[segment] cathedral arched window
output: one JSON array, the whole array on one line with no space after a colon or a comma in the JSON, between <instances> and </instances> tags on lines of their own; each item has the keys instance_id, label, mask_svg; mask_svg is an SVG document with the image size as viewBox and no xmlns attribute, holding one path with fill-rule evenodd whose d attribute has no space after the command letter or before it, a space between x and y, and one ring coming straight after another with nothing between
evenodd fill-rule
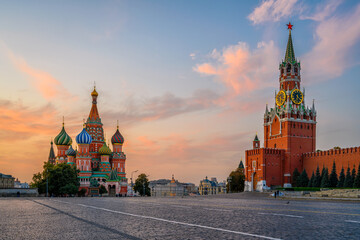
<instances>
[{"instance_id":1,"label":"cathedral arched window","mask_svg":"<svg viewBox=\"0 0 360 240\"><path fill-rule=\"evenodd\" d=\"M294 69L295 74L296 73L298 72L298 68L296 66Z\"/></svg>"}]
</instances>

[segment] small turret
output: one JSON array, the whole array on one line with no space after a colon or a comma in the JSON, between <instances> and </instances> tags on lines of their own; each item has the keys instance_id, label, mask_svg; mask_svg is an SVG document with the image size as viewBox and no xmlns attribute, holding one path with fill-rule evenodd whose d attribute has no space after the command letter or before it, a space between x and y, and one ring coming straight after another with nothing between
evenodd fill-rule
<instances>
[{"instance_id":1,"label":"small turret","mask_svg":"<svg viewBox=\"0 0 360 240\"><path fill-rule=\"evenodd\" d=\"M260 141L256 133L254 140L253 141L253 149L257 149L260 148Z\"/></svg>"}]
</instances>

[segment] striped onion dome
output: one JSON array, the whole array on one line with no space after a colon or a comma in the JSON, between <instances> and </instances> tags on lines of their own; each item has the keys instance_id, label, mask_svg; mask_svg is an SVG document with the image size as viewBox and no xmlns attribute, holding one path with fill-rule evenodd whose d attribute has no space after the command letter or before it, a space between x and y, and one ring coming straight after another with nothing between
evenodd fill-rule
<instances>
[{"instance_id":1,"label":"striped onion dome","mask_svg":"<svg viewBox=\"0 0 360 240\"><path fill-rule=\"evenodd\" d=\"M68 145L68 146L72 144L72 140L70 136L66 133L64 126L64 123L61 131L56 137L55 136L54 143L57 145Z\"/></svg>"},{"instance_id":2,"label":"striped onion dome","mask_svg":"<svg viewBox=\"0 0 360 240\"><path fill-rule=\"evenodd\" d=\"M111 155L111 153L112 153L110 148L106 145L106 143L105 141L103 145L99 150L99 154L102 155Z\"/></svg>"},{"instance_id":3,"label":"striped onion dome","mask_svg":"<svg viewBox=\"0 0 360 240\"><path fill-rule=\"evenodd\" d=\"M113 136L112 136L111 140L112 144L122 144L124 143L124 139L120 132L119 133L119 129L117 129L117 130Z\"/></svg>"},{"instance_id":4,"label":"striped onion dome","mask_svg":"<svg viewBox=\"0 0 360 240\"><path fill-rule=\"evenodd\" d=\"M76 152L72 147L71 145L70 148L64 153L68 156L76 156Z\"/></svg>"},{"instance_id":5,"label":"striped onion dome","mask_svg":"<svg viewBox=\"0 0 360 240\"><path fill-rule=\"evenodd\" d=\"M90 144L92 142L92 138L91 137L88 133L85 128L85 124L84 123L84 127L83 129L76 137L76 142L79 144Z\"/></svg>"}]
</instances>

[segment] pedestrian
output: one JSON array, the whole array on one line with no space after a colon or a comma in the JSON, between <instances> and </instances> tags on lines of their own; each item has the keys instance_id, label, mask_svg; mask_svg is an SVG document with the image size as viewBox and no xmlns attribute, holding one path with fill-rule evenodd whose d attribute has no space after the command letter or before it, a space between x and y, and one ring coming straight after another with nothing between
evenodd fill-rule
<instances>
[{"instance_id":1,"label":"pedestrian","mask_svg":"<svg viewBox=\"0 0 360 240\"><path fill-rule=\"evenodd\" d=\"M276 200L277 191L275 191L274 193L274 197Z\"/></svg>"}]
</instances>

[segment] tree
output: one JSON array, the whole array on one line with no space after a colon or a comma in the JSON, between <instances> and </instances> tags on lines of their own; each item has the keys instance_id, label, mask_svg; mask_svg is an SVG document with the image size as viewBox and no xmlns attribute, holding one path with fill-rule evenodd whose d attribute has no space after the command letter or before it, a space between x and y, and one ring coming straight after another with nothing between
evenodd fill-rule
<instances>
[{"instance_id":1,"label":"tree","mask_svg":"<svg viewBox=\"0 0 360 240\"><path fill-rule=\"evenodd\" d=\"M326 170L326 169L323 165L323 169L322 169L320 182L321 182Z\"/></svg>"},{"instance_id":2,"label":"tree","mask_svg":"<svg viewBox=\"0 0 360 240\"><path fill-rule=\"evenodd\" d=\"M358 171L356 177L355 176L353 187L356 188L360 188L360 165L359 163Z\"/></svg>"},{"instance_id":3,"label":"tree","mask_svg":"<svg viewBox=\"0 0 360 240\"><path fill-rule=\"evenodd\" d=\"M345 178L344 185L345 188L351 188L353 186L352 177L350 172L350 168L348 167Z\"/></svg>"},{"instance_id":4,"label":"tree","mask_svg":"<svg viewBox=\"0 0 360 240\"><path fill-rule=\"evenodd\" d=\"M315 175L313 171L312 174L312 175L308 183L308 187L313 187L313 182L314 184Z\"/></svg>"},{"instance_id":5,"label":"tree","mask_svg":"<svg viewBox=\"0 0 360 240\"><path fill-rule=\"evenodd\" d=\"M336 187L338 182L338 180L336 170L336 165L334 160L333 164L332 171L330 175L330 186L332 187Z\"/></svg>"},{"instance_id":6,"label":"tree","mask_svg":"<svg viewBox=\"0 0 360 240\"><path fill-rule=\"evenodd\" d=\"M323 168L326 170L323 170L323 175L321 181L321 186L322 188L326 188L330 187L330 182L329 177L328 170L327 168Z\"/></svg>"},{"instance_id":7,"label":"tree","mask_svg":"<svg viewBox=\"0 0 360 240\"><path fill-rule=\"evenodd\" d=\"M230 192L229 190L231 189L231 192L244 192L245 180L244 169L239 166L236 170L231 172L229 175L229 176L231 179L232 180L228 182L226 186L227 190L227 192Z\"/></svg>"},{"instance_id":8,"label":"tree","mask_svg":"<svg viewBox=\"0 0 360 240\"><path fill-rule=\"evenodd\" d=\"M135 192L137 192L142 196L149 196L151 195L149 185L149 181L146 175L146 174L143 173L139 175L135 182L134 189Z\"/></svg>"},{"instance_id":9,"label":"tree","mask_svg":"<svg viewBox=\"0 0 360 240\"><path fill-rule=\"evenodd\" d=\"M337 184L337 187L340 188L344 187L345 177L344 168L342 168L339 176L339 180Z\"/></svg>"},{"instance_id":10,"label":"tree","mask_svg":"<svg viewBox=\"0 0 360 240\"><path fill-rule=\"evenodd\" d=\"M319 165L316 170L315 177L313 184L313 187L320 187L321 183L321 178L320 174Z\"/></svg>"},{"instance_id":11,"label":"tree","mask_svg":"<svg viewBox=\"0 0 360 240\"><path fill-rule=\"evenodd\" d=\"M292 179L292 186L294 187L298 187L299 185L299 180L300 174L297 168L295 168L293 172Z\"/></svg>"},{"instance_id":12,"label":"tree","mask_svg":"<svg viewBox=\"0 0 360 240\"><path fill-rule=\"evenodd\" d=\"M298 179L298 186L301 187L307 187L309 182L309 180L306 170L304 169L301 174L299 178Z\"/></svg>"},{"instance_id":13,"label":"tree","mask_svg":"<svg viewBox=\"0 0 360 240\"><path fill-rule=\"evenodd\" d=\"M33 175L33 181L31 184L32 187L37 187L40 194L45 193L46 191L46 182L48 182L48 189L49 195L59 196L76 194L79 186L78 171L75 166L72 166L66 163L55 165L45 162L43 166L43 171L41 174L40 172Z\"/></svg>"},{"instance_id":14,"label":"tree","mask_svg":"<svg viewBox=\"0 0 360 240\"><path fill-rule=\"evenodd\" d=\"M356 177L356 173L355 166L354 164L353 169L351 173L351 178L352 184L353 186Z\"/></svg>"},{"instance_id":15,"label":"tree","mask_svg":"<svg viewBox=\"0 0 360 240\"><path fill-rule=\"evenodd\" d=\"M106 186L100 185L99 190L99 194L101 195L105 193L107 193L107 189L104 187Z\"/></svg>"}]
</instances>

